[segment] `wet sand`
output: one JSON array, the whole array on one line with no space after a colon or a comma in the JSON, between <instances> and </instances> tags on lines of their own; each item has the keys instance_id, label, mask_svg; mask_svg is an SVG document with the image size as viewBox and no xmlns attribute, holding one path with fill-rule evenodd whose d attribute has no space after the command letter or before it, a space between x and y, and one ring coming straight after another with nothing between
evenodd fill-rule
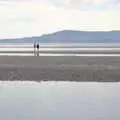
<instances>
[{"instance_id":1,"label":"wet sand","mask_svg":"<svg viewBox=\"0 0 120 120\"><path fill-rule=\"evenodd\" d=\"M96 50L98 51L92 50L80 50L72 51L74 50L64 51L66 50L59 51L55 51L45 50L41 50L40 49L39 54L112 54L110 55L116 54L120 54L120 50L105 50L107 51L103 50ZM24 51L26 50L22 51L0 51L0 53L5 54L10 54L8 53L15 54L13 53L18 54L34 54L34 50Z\"/></svg>"},{"instance_id":2,"label":"wet sand","mask_svg":"<svg viewBox=\"0 0 120 120\"><path fill-rule=\"evenodd\" d=\"M89 81L108 82L115 82L120 81L120 57L84 57L72 56L74 57L62 56L57 57L49 56L43 56L37 57L30 56L26 57L16 56L0 56L0 80L22 80L41 81L66 81Z\"/></svg>"}]
</instances>

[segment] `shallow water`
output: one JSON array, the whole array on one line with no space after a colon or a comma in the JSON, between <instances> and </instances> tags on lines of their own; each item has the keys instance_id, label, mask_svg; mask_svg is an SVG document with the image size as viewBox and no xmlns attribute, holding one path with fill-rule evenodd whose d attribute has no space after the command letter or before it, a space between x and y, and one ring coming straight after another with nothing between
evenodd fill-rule
<instances>
[{"instance_id":1,"label":"shallow water","mask_svg":"<svg viewBox=\"0 0 120 120\"><path fill-rule=\"evenodd\" d=\"M98 83L90 82L92 83L72 82L39 82L41 83L33 82L19 82L15 81L17 82L0 82L0 120L54 120L119 120L120 118L120 113L119 115L120 107L120 97L119 93L120 89L120 83Z\"/></svg>"},{"instance_id":2,"label":"shallow water","mask_svg":"<svg viewBox=\"0 0 120 120\"><path fill-rule=\"evenodd\" d=\"M51 48L53 47L49 48L40 48L40 51L65 51L63 52L68 51L120 51L120 48L102 48L104 47L98 48L74 48L74 45L73 48L58 48L60 47L56 48ZM25 48L21 46L21 49L20 47L16 48L16 47L11 48L13 47L8 47L0 48L1 53L2 52L6 52L10 51L14 52L17 51L15 52L20 51L27 51L25 52L30 51L32 51L30 52L34 51L34 48L30 47L32 48L25 47L27 48Z\"/></svg>"},{"instance_id":3,"label":"shallow water","mask_svg":"<svg viewBox=\"0 0 120 120\"><path fill-rule=\"evenodd\" d=\"M114 56L116 56L114 57L120 56L120 44L40 44L40 56L88 56L86 57L91 56L108 56L106 57L111 56L109 57ZM34 56L34 51L33 44L12 44L14 45L8 44L0 44L0 56Z\"/></svg>"},{"instance_id":4,"label":"shallow water","mask_svg":"<svg viewBox=\"0 0 120 120\"><path fill-rule=\"evenodd\" d=\"M44 53L40 53L39 56L75 56L88 57L120 57L120 54L56 54L48 53L50 54L45 53L44 55ZM34 54L26 53L0 53L0 56L36 56Z\"/></svg>"}]
</instances>

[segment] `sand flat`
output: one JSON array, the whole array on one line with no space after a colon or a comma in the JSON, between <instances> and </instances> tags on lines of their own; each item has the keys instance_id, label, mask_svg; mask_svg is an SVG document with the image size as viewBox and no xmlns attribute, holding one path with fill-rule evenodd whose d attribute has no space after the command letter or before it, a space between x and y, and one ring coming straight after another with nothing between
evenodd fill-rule
<instances>
[{"instance_id":1,"label":"sand flat","mask_svg":"<svg viewBox=\"0 0 120 120\"><path fill-rule=\"evenodd\" d=\"M86 57L72 56L74 57L66 56L55 56L57 57L49 56L22 56L24 57L18 56L0 56L0 80L27 80L42 81L40 80L49 81L54 81L52 80L61 81L89 81L108 82L115 82L120 81L120 57Z\"/></svg>"}]
</instances>

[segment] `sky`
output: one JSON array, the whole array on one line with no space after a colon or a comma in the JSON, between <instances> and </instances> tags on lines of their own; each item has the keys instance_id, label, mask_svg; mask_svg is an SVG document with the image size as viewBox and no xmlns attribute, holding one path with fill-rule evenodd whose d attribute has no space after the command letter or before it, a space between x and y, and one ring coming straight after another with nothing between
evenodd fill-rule
<instances>
[{"instance_id":1,"label":"sky","mask_svg":"<svg viewBox=\"0 0 120 120\"><path fill-rule=\"evenodd\" d=\"M71 30L92 31L105 31L116 30L120 30L120 0L0 0L0 39L7 38L17 38L22 37L39 36L43 34L53 33L54 32L64 30Z\"/></svg>"}]
</instances>

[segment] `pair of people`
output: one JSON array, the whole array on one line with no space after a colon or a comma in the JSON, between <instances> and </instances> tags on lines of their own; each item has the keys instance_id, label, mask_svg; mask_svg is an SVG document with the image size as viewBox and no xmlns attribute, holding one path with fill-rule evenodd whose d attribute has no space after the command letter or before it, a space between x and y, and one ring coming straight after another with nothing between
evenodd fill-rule
<instances>
[{"instance_id":1,"label":"pair of people","mask_svg":"<svg viewBox=\"0 0 120 120\"><path fill-rule=\"evenodd\" d=\"M35 55L39 56L39 43L36 44L36 41L34 44L34 56L37 56Z\"/></svg>"}]
</instances>

